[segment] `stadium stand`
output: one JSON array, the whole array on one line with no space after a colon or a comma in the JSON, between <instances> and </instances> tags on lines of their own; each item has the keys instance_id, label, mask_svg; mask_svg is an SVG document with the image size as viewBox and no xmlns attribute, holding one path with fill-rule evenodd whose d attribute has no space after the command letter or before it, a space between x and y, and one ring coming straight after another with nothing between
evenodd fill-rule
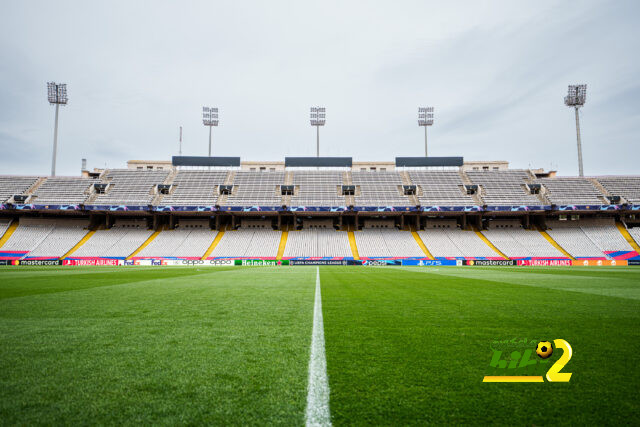
<instances>
[{"instance_id":1,"label":"stadium stand","mask_svg":"<svg viewBox=\"0 0 640 427\"><path fill-rule=\"evenodd\" d=\"M234 206L280 206L283 204L279 186L284 184L284 172L257 172L237 171L233 183L234 186L233 193L228 196L225 205Z\"/></svg>"},{"instance_id":2,"label":"stadium stand","mask_svg":"<svg viewBox=\"0 0 640 427\"><path fill-rule=\"evenodd\" d=\"M110 184L105 194L99 194L92 203L99 205L149 205L155 196L153 191L155 185L162 184L169 172L162 170L146 170L142 171L126 169L114 169L106 172L102 178L102 182Z\"/></svg>"},{"instance_id":3,"label":"stadium stand","mask_svg":"<svg viewBox=\"0 0 640 427\"><path fill-rule=\"evenodd\" d=\"M26 257L59 258L72 248L77 243L78 243L87 232L88 220L51 219L23 218L15 231L2 248L3 251L12 252L25 252Z\"/></svg>"},{"instance_id":4,"label":"stadium stand","mask_svg":"<svg viewBox=\"0 0 640 427\"><path fill-rule=\"evenodd\" d=\"M578 221L547 221L547 232L559 245L576 258L604 258L605 254L596 244L581 228Z\"/></svg>"},{"instance_id":5,"label":"stadium stand","mask_svg":"<svg viewBox=\"0 0 640 427\"><path fill-rule=\"evenodd\" d=\"M359 186L359 194L356 192L355 203L358 206L409 206L413 204L408 197L401 192L403 181L401 175L396 172L380 172L359 171L351 173L352 181L354 185Z\"/></svg>"},{"instance_id":6,"label":"stadium stand","mask_svg":"<svg viewBox=\"0 0 640 427\"><path fill-rule=\"evenodd\" d=\"M224 183L228 173L227 171L207 170L180 170L177 174L172 183L173 187L172 192L162 198L159 204L177 206L199 205L210 206L215 205L218 198L217 188Z\"/></svg>"},{"instance_id":7,"label":"stadium stand","mask_svg":"<svg viewBox=\"0 0 640 427\"><path fill-rule=\"evenodd\" d=\"M554 178L547 178L536 181L543 185L547 190L546 195L550 202L557 205L595 205L608 204L599 190L586 178L574 177L558 177Z\"/></svg>"},{"instance_id":8,"label":"stadium stand","mask_svg":"<svg viewBox=\"0 0 640 427\"><path fill-rule=\"evenodd\" d=\"M527 182L531 177L527 171L523 170L507 170L505 171L467 171L466 174L474 184L480 185L482 189L481 193L481 197L487 205L503 206L508 205L541 205L544 203L535 195L529 193Z\"/></svg>"},{"instance_id":9,"label":"stadium stand","mask_svg":"<svg viewBox=\"0 0 640 427\"><path fill-rule=\"evenodd\" d=\"M633 251L633 249L618 230L613 219L603 219L585 220L580 221L580 228L585 234L599 249L605 253L623 251Z\"/></svg>"},{"instance_id":10,"label":"stadium stand","mask_svg":"<svg viewBox=\"0 0 640 427\"><path fill-rule=\"evenodd\" d=\"M536 258L566 258L563 254L554 247L536 230L527 230L518 225L517 227L493 228L483 230L483 234L503 253L510 258L525 258L529 257Z\"/></svg>"},{"instance_id":11,"label":"stadium stand","mask_svg":"<svg viewBox=\"0 0 640 427\"><path fill-rule=\"evenodd\" d=\"M10 200L15 195L23 195L31 186L35 184L39 177L28 177L6 176L0 176L0 202L5 202Z\"/></svg>"},{"instance_id":12,"label":"stadium stand","mask_svg":"<svg viewBox=\"0 0 640 427\"><path fill-rule=\"evenodd\" d=\"M363 229L354 233L360 257L383 257L387 258L398 257L426 257L411 234L411 232L392 229Z\"/></svg>"},{"instance_id":13,"label":"stadium stand","mask_svg":"<svg viewBox=\"0 0 640 427\"><path fill-rule=\"evenodd\" d=\"M600 177L596 179L611 195L624 197L628 203L640 203L640 176L614 176L610 177Z\"/></svg>"},{"instance_id":14,"label":"stadium stand","mask_svg":"<svg viewBox=\"0 0 640 427\"><path fill-rule=\"evenodd\" d=\"M635 227L633 228L629 228L628 230L630 235L631 235L635 242L639 244L640 246L640 227Z\"/></svg>"},{"instance_id":15,"label":"stadium stand","mask_svg":"<svg viewBox=\"0 0 640 427\"><path fill-rule=\"evenodd\" d=\"M251 228L253 229L241 229L225 232L221 240L210 255L210 257L236 257L240 258L247 257L274 258L276 257L281 236L281 232L269 229Z\"/></svg>"},{"instance_id":16,"label":"stadium stand","mask_svg":"<svg viewBox=\"0 0 640 427\"><path fill-rule=\"evenodd\" d=\"M499 256L480 239L474 231L461 230L457 228L430 228L417 232L425 245L434 257L449 258L475 257L488 258L495 258Z\"/></svg>"},{"instance_id":17,"label":"stadium stand","mask_svg":"<svg viewBox=\"0 0 640 427\"><path fill-rule=\"evenodd\" d=\"M353 257L349 243L347 232L321 228L308 228L302 230L289 232L287 243L284 253L284 258L307 257Z\"/></svg>"},{"instance_id":18,"label":"stadium stand","mask_svg":"<svg viewBox=\"0 0 640 427\"><path fill-rule=\"evenodd\" d=\"M167 230L160 232L153 241L136 255L137 258L171 257L192 258L201 258L213 241L215 239L217 232L212 230L206 225L203 224L199 226L189 227L181 227L174 230Z\"/></svg>"},{"instance_id":19,"label":"stadium stand","mask_svg":"<svg viewBox=\"0 0 640 427\"><path fill-rule=\"evenodd\" d=\"M290 206L345 206L346 202L345 197L340 195L339 191L343 182L343 173L338 171L326 171L319 172L305 171L303 172L295 172L293 176L293 185L297 187L297 191L295 195L291 197Z\"/></svg>"},{"instance_id":20,"label":"stadium stand","mask_svg":"<svg viewBox=\"0 0 640 427\"><path fill-rule=\"evenodd\" d=\"M115 225L111 229L105 230L97 230L95 234L82 246L75 251L72 255L73 258L105 257L106 258L124 258L130 255L137 249L150 237L153 232L152 230L148 230L144 221L116 221Z\"/></svg>"},{"instance_id":21,"label":"stadium stand","mask_svg":"<svg viewBox=\"0 0 640 427\"><path fill-rule=\"evenodd\" d=\"M477 204L471 196L467 194L464 188L464 183L460 175L457 171L419 171L409 171L409 175L413 184L419 186L418 199L421 206L469 206Z\"/></svg>"},{"instance_id":22,"label":"stadium stand","mask_svg":"<svg viewBox=\"0 0 640 427\"><path fill-rule=\"evenodd\" d=\"M36 189L31 200L31 203L43 205L53 204L54 205L81 204L88 198L90 186L96 181L91 179L70 177L50 177Z\"/></svg>"},{"instance_id":23,"label":"stadium stand","mask_svg":"<svg viewBox=\"0 0 640 427\"><path fill-rule=\"evenodd\" d=\"M0 238L2 237L12 223L11 219L0 219Z\"/></svg>"}]
</instances>

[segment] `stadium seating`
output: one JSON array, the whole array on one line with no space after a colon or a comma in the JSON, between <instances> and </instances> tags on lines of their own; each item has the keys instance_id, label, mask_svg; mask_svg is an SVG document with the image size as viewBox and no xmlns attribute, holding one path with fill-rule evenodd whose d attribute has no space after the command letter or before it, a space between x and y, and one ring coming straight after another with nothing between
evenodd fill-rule
<instances>
[{"instance_id":1,"label":"stadium seating","mask_svg":"<svg viewBox=\"0 0 640 427\"><path fill-rule=\"evenodd\" d=\"M94 257L117 258L124 258L130 255L144 243L152 234L154 230L148 230L143 222L134 223L117 222L112 228L107 230L97 230L93 236L83 245L72 254L72 257Z\"/></svg>"},{"instance_id":2,"label":"stadium seating","mask_svg":"<svg viewBox=\"0 0 640 427\"><path fill-rule=\"evenodd\" d=\"M363 229L354 233L360 257L426 257L420 248L413 237L410 232L393 229Z\"/></svg>"},{"instance_id":3,"label":"stadium seating","mask_svg":"<svg viewBox=\"0 0 640 427\"><path fill-rule=\"evenodd\" d=\"M587 178L573 177L558 177L554 178L547 178L536 181L543 185L547 190L546 195L550 202L557 205L595 205L608 204L603 195Z\"/></svg>"},{"instance_id":4,"label":"stadium seating","mask_svg":"<svg viewBox=\"0 0 640 427\"><path fill-rule=\"evenodd\" d=\"M47 219L22 218L17 228L2 248L3 251L12 252L28 252L27 257L59 258L67 252L81 240L87 232L88 220Z\"/></svg>"},{"instance_id":5,"label":"stadium seating","mask_svg":"<svg viewBox=\"0 0 640 427\"><path fill-rule=\"evenodd\" d=\"M2 237L12 223L11 219L6 219L2 218L4 219L0 219L0 238Z\"/></svg>"},{"instance_id":6,"label":"stadium seating","mask_svg":"<svg viewBox=\"0 0 640 427\"><path fill-rule=\"evenodd\" d=\"M531 178L528 172L524 170L507 170L505 171L467 171L466 174L474 184L480 185L482 189L481 196L485 204L499 206L510 205L514 206L525 205L542 205L543 203L536 195L530 194L527 185L527 181Z\"/></svg>"},{"instance_id":7,"label":"stadium seating","mask_svg":"<svg viewBox=\"0 0 640 427\"><path fill-rule=\"evenodd\" d=\"M96 181L92 179L68 177L50 177L36 189L30 202L36 204L43 205L47 205L51 204L56 205L81 204L88 198L90 186Z\"/></svg>"},{"instance_id":8,"label":"stadium seating","mask_svg":"<svg viewBox=\"0 0 640 427\"><path fill-rule=\"evenodd\" d=\"M632 228L629 228L628 230L631 236L634 240L636 243L640 245L640 227L636 227Z\"/></svg>"},{"instance_id":9,"label":"stadium seating","mask_svg":"<svg viewBox=\"0 0 640 427\"><path fill-rule=\"evenodd\" d=\"M215 238L217 233L207 227L199 228L180 228L173 230L167 230L160 232L153 241L135 256L140 258L169 257L198 258L202 257Z\"/></svg>"},{"instance_id":10,"label":"stadium seating","mask_svg":"<svg viewBox=\"0 0 640 427\"><path fill-rule=\"evenodd\" d=\"M601 258L605 257L604 253L588 235L582 230L577 221L547 221L547 233L564 249L576 258Z\"/></svg>"},{"instance_id":11,"label":"stadium seating","mask_svg":"<svg viewBox=\"0 0 640 427\"><path fill-rule=\"evenodd\" d=\"M471 196L466 194L464 187L464 183L460 175L457 171L448 171L409 171L409 175L413 184L419 186L419 191L418 200L421 206L471 206L477 204Z\"/></svg>"},{"instance_id":12,"label":"stadium seating","mask_svg":"<svg viewBox=\"0 0 640 427\"><path fill-rule=\"evenodd\" d=\"M183 206L187 205L199 206L197 205L210 206L215 205L218 198L218 186L224 183L228 173L227 171L208 170L180 170L172 182L173 188L171 193L164 196L158 204L162 205Z\"/></svg>"},{"instance_id":13,"label":"stadium seating","mask_svg":"<svg viewBox=\"0 0 640 427\"><path fill-rule=\"evenodd\" d=\"M301 230L289 232L286 247L284 253L284 258L303 257L352 257L352 255L347 232L321 228L310 228Z\"/></svg>"},{"instance_id":14,"label":"stadium seating","mask_svg":"<svg viewBox=\"0 0 640 427\"><path fill-rule=\"evenodd\" d=\"M341 196L339 192L343 183L343 173L338 171L329 171L323 172L305 171L303 172L295 172L293 176L293 185L297 186L297 191L295 195L291 197L290 206L346 206L345 196Z\"/></svg>"},{"instance_id":15,"label":"stadium seating","mask_svg":"<svg viewBox=\"0 0 640 427\"><path fill-rule=\"evenodd\" d=\"M353 185L359 186L359 196L356 192L355 201L356 206L407 206L414 205L408 197L403 194L401 190L403 183L401 175L396 172L379 172L360 171L351 173Z\"/></svg>"},{"instance_id":16,"label":"stadium seating","mask_svg":"<svg viewBox=\"0 0 640 427\"><path fill-rule=\"evenodd\" d=\"M167 177L169 171L157 170L146 170L142 171L126 169L114 169L106 172L102 178L102 182L110 184L105 194L99 194L92 203L98 205L149 205L156 195L153 191L155 185L162 184Z\"/></svg>"},{"instance_id":17,"label":"stadium seating","mask_svg":"<svg viewBox=\"0 0 640 427\"><path fill-rule=\"evenodd\" d=\"M596 180L613 196L620 196L630 203L640 203L640 176L614 176L610 177L600 177Z\"/></svg>"},{"instance_id":18,"label":"stadium seating","mask_svg":"<svg viewBox=\"0 0 640 427\"><path fill-rule=\"evenodd\" d=\"M434 257L453 258L472 257L493 258L500 256L480 239L474 231L468 231L455 228L442 228L444 229L433 228L418 232L425 245Z\"/></svg>"},{"instance_id":19,"label":"stadium seating","mask_svg":"<svg viewBox=\"0 0 640 427\"><path fill-rule=\"evenodd\" d=\"M512 228L491 228L483 231L483 234L503 253L510 258L524 258L528 257L541 258L567 258L553 246L536 230L527 230L521 227L514 227Z\"/></svg>"},{"instance_id":20,"label":"stadium seating","mask_svg":"<svg viewBox=\"0 0 640 427\"><path fill-rule=\"evenodd\" d=\"M227 198L225 205L234 206L280 206L283 204L280 186L284 184L284 172L253 172L239 171L235 173L233 194L230 194Z\"/></svg>"},{"instance_id":21,"label":"stadium seating","mask_svg":"<svg viewBox=\"0 0 640 427\"><path fill-rule=\"evenodd\" d=\"M276 258L281 237L281 232L268 229L241 229L226 232L209 257L240 257Z\"/></svg>"},{"instance_id":22,"label":"stadium seating","mask_svg":"<svg viewBox=\"0 0 640 427\"><path fill-rule=\"evenodd\" d=\"M0 202L5 202L12 198L12 196L24 194L38 179L38 177L29 177L7 176L0 176Z\"/></svg>"}]
</instances>

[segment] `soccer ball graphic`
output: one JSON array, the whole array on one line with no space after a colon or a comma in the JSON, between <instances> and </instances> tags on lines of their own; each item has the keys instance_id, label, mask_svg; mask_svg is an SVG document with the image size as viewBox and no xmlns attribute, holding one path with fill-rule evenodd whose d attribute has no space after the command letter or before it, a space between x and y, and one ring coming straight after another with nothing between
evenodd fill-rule
<instances>
[{"instance_id":1,"label":"soccer ball graphic","mask_svg":"<svg viewBox=\"0 0 640 427\"><path fill-rule=\"evenodd\" d=\"M545 359L551 356L553 352L553 348L550 342L546 341L542 341L537 344L536 349L536 354L543 359Z\"/></svg>"}]
</instances>

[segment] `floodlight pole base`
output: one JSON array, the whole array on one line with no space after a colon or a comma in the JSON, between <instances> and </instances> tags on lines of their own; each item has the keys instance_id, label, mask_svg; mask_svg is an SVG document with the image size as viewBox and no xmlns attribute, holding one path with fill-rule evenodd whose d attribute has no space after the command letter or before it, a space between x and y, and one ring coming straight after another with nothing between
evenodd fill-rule
<instances>
[{"instance_id":1,"label":"floodlight pole base","mask_svg":"<svg viewBox=\"0 0 640 427\"><path fill-rule=\"evenodd\" d=\"M53 147L52 159L51 174L52 177L55 177L56 171L56 167L57 145L58 124L59 108L60 103L56 103L55 116L54 132Z\"/></svg>"},{"instance_id":2,"label":"floodlight pole base","mask_svg":"<svg viewBox=\"0 0 640 427\"><path fill-rule=\"evenodd\" d=\"M577 146L578 156L579 174L580 178L584 176L583 169L583 159L582 154L581 137L580 133L579 112L579 106L575 106L576 131L577 135Z\"/></svg>"}]
</instances>

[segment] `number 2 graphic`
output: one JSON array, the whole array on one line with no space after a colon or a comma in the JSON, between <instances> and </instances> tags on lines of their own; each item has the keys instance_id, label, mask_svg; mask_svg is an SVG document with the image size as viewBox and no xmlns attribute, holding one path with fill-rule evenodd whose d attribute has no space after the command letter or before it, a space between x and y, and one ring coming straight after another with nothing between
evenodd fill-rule
<instances>
[{"instance_id":1,"label":"number 2 graphic","mask_svg":"<svg viewBox=\"0 0 640 427\"><path fill-rule=\"evenodd\" d=\"M563 339L555 339L554 342L555 347L563 350L563 354L550 368L546 373L546 377L547 381L552 382L569 382L572 375L572 373L562 373L560 372L570 360L572 356L572 349L569 343Z\"/></svg>"}]
</instances>

